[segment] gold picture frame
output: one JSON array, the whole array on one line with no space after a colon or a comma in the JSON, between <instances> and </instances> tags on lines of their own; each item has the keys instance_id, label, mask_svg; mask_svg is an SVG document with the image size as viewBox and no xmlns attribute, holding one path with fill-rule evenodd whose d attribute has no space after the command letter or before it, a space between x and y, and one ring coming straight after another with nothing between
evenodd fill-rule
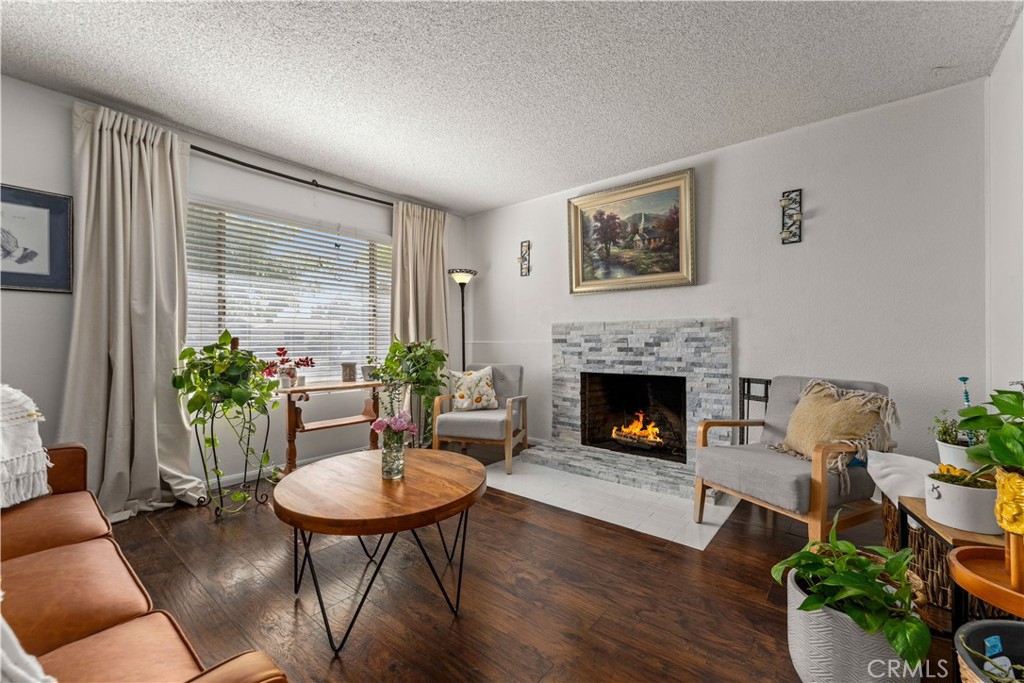
<instances>
[{"instance_id":1,"label":"gold picture frame","mask_svg":"<svg viewBox=\"0 0 1024 683\"><path fill-rule=\"evenodd\" d=\"M694 168L669 174L568 200L570 269L570 293L575 294L689 285L696 284L695 263Z\"/></svg>"}]
</instances>

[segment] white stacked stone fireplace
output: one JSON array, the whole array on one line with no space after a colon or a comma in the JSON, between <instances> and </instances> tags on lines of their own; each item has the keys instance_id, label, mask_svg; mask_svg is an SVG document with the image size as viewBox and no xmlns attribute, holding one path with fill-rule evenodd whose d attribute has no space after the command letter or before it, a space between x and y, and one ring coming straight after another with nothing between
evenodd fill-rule
<instances>
[{"instance_id":1,"label":"white stacked stone fireplace","mask_svg":"<svg viewBox=\"0 0 1024 683\"><path fill-rule=\"evenodd\" d=\"M590 322L557 323L552 326L553 370L552 437L556 444L579 445L583 442L581 406L585 405L581 373L624 374L685 378L685 402L683 416L687 453L694 453L696 446L696 429L701 419L731 416L733 402L732 379L732 318L703 318L644 321ZM714 442L728 443L728 430L717 430L710 435Z\"/></svg>"}]
</instances>

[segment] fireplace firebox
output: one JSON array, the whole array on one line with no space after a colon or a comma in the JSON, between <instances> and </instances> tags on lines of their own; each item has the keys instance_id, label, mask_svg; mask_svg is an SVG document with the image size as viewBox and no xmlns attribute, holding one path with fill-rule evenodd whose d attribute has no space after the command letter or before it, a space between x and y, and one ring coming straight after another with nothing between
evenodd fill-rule
<instances>
[{"instance_id":1,"label":"fireplace firebox","mask_svg":"<svg viewBox=\"0 0 1024 683\"><path fill-rule=\"evenodd\" d=\"M580 431L582 444L620 452L625 452L684 463L686 459L686 386L685 377L581 372Z\"/></svg>"}]
</instances>

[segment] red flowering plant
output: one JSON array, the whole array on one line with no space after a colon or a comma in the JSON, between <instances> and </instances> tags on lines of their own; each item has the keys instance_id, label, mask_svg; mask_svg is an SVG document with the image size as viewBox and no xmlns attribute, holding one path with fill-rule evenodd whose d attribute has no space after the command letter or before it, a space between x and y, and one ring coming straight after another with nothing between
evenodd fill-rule
<instances>
[{"instance_id":1,"label":"red flowering plant","mask_svg":"<svg viewBox=\"0 0 1024 683\"><path fill-rule=\"evenodd\" d=\"M287 376L294 380L297 375L297 368L310 368L315 367L315 362L312 357L289 358L286 347L278 347L276 353L277 359L268 362L263 372L265 377L273 377L278 375Z\"/></svg>"}]
</instances>

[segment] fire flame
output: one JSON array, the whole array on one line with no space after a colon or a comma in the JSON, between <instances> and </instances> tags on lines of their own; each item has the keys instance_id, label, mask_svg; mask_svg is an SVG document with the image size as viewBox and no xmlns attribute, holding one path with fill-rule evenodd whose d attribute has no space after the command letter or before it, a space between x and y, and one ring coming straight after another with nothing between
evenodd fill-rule
<instances>
[{"instance_id":1,"label":"fire flame","mask_svg":"<svg viewBox=\"0 0 1024 683\"><path fill-rule=\"evenodd\" d=\"M658 435L660 431L653 421L644 426L644 413L642 411L635 413L636 419L627 426L617 427L613 427L612 438L623 437L629 440L636 441L643 441L655 445L662 445L664 442Z\"/></svg>"}]
</instances>

